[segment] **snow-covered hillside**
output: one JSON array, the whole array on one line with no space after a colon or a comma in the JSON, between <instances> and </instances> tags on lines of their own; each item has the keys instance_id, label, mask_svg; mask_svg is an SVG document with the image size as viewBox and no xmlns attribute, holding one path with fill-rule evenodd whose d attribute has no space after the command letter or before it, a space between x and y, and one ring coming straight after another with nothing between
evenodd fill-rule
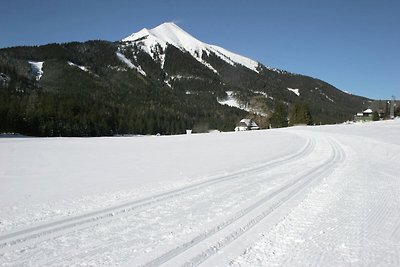
<instances>
[{"instance_id":1,"label":"snow-covered hillside","mask_svg":"<svg viewBox=\"0 0 400 267\"><path fill-rule=\"evenodd\" d=\"M36 80L39 81L41 78L43 74L43 67L44 61L40 62L30 61L27 62L31 65L31 71Z\"/></svg>"},{"instance_id":2,"label":"snow-covered hillside","mask_svg":"<svg viewBox=\"0 0 400 267\"><path fill-rule=\"evenodd\" d=\"M203 60L203 53L209 55L211 51L213 53L228 63L232 65L240 64L256 72L258 72L259 63L253 60L240 55L236 54L218 46L207 44L198 40L175 24L171 22L164 23L150 30L145 28L123 39L121 41L134 43L137 45L144 51L151 55L153 59L157 59L161 60L161 64L163 67L163 58L159 48L160 46L164 51L168 44L172 45L184 51L188 52L201 63L215 72L217 72L210 64Z\"/></svg>"},{"instance_id":3,"label":"snow-covered hillside","mask_svg":"<svg viewBox=\"0 0 400 267\"><path fill-rule=\"evenodd\" d=\"M262 131L171 136L88 138L0 138L0 266L159 266L203 265L211 266L398 266L400 262L400 164L400 142L398 136L400 129L400 120L344 125L287 128Z\"/></svg>"}]
</instances>

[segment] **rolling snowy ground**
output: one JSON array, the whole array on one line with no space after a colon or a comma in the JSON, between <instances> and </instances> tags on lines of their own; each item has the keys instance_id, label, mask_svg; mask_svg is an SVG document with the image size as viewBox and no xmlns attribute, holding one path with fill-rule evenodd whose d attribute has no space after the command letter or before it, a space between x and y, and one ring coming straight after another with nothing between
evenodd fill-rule
<instances>
[{"instance_id":1,"label":"rolling snowy ground","mask_svg":"<svg viewBox=\"0 0 400 267\"><path fill-rule=\"evenodd\" d=\"M173 136L94 138L0 138L0 266L190 266L194 265L215 266L400 266L400 120L373 123L312 127L297 127L263 131Z\"/></svg>"}]
</instances>

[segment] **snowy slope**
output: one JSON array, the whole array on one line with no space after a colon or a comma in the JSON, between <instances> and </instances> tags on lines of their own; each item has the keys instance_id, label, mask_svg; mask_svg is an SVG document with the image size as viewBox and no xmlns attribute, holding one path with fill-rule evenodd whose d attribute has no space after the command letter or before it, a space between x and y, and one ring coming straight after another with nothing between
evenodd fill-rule
<instances>
[{"instance_id":1,"label":"snowy slope","mask_svg":"<svg viewBox=\"0 0 400 267\"><path fill-rule=\"evenodd\" d=\"M297 95L298 96L300 96L300 89L287 88L287 90L288 90Z\"/></svg>"},{"instance_id":2,"label":"snowy slope","mask_svg":"<svg viewBox=\"0 0 400 267\"><path fill-rule=\"evenodd\" d=\"M89 69L87 67L78 65L72 62L69 61L67 62L69 66L77 67L78 68L83 71L88 72L89 72Z\"/></svg>"},{"instance_id":3,"label":"snowy slope","mask_svg":"<svg viewBox=\"0 0 400 267\"><path fill-rule=\"evenodd\" d=\"M102 138L0 138L0 266L27 266L144 266L179 266L183 265L224 266L398 266L400 261L400 183L399 178L400 142L397 137L400 130L400 120L361 124L307 127L303 126L263 131L193 135Z\"/></svg>"},{"instance_id":4,"label":"snowy slope","mask_svg":"<svg viewBox=\"0 0 400 267\"><path fill-rule=\"evenodd\" d=\"M217 72L211 65L202 59L203 52L209 55L211 51L213 53L228 63L232 65L240 64L258 73L257 67L260 66L258 62L234 53L217 46L207 44L198 40L172 22L164 23L150 30L145 28L123 39L124 42L132 42L138 44L141 48L143 50L149 54L155 59L157 58L158 45L165 50L167 43L189 53L200 62L215 72Z\"/></svg>"},{"instance_id":5,"label":"snowy slope","mask_svg":"<svg viewBox=\"0 0 400 267\"><path fill-rule=\"evenodd\" d=\"M135 69L141 74L144 76L146 76L146 74L142 69L140 66L136 66L127 58L122 54L122 53L118 52L116 54L119 60L126 64L129 68L134 69Z\"/></svg>"},{"instance_id":6,"label":"snowy slope","mask_svg":"<svg viewBox=\"0 0 400 267\"><path fill-rule=\"evenodd\" d=\"M226 99L218 100L218 104L219 103L222 105L227 105L229 106L238 108L249 112L250 110L249 108L244 105L239 103L239 102L234 96L234 92L232 91L226 91L227 97Z\"/></svg>"},{"instance_id":7,"label":"snowy slope","mask_svg":"<svg viewBox=\"0 0 400 267\"><path fill-rule=\"evenodd\" d=\"M35 78L38 82L41 78L43 74L43 67L44 61L40 62L32 61L28 61L28 62L31 66L31 68L32 72L35 77Z\"/></svg>"}]
</instances>

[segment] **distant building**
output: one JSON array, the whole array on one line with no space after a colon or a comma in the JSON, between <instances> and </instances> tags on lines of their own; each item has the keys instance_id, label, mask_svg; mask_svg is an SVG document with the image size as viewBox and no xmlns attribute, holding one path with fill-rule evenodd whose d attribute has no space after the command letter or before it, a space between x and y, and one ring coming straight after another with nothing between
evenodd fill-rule
<instances>
[{"instance_id":1,"label":"distant building","mask_svg":"<svg viewBox=\"0 0 400 267\"><path fill-rule=\"evenodd\" d=\"M354 121L357 122L363 122L372 121L373 119L373 110L370 108L368 108L361 113L357 113L354 117Z\"/></svg>"},{"instance_id":2,"label":"distant building","mask_svg":"<svg viewBox=\"0 0 400 267\"><path fill-rule=\"evenodd\" d=\"M368 107L374 111L378 112L380 119L388 119L392 118L396 116L396 110L400 105L400 101L394 99L393 95L391 100L375 100L370 103Z\"/></svg>"},{"instance_id":3,"label":"distant building","mask_svg":"<svg viewBox=\"0 0 400 267\"><path fill-rule=\"evenodd\" d=\"M235 130L236 131L242 131L253 130L257 130L261 128L252 120L250 119L243 119L236 125Z\"/></svg>"}]
</instances>

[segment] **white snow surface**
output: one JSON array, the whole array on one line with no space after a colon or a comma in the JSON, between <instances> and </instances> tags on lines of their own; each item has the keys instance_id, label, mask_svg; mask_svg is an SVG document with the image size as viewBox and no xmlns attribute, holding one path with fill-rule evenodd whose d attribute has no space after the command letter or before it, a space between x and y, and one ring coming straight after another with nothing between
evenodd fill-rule
<instances>
[{"instance_id":1,"label":"white snow surface","mask_svg":"<svg viewBox=\"0 0 400 267\"><path fill-rule=\"evenodd\" d=\"M322 91L323 90L317 87L315 87L315 91L316 90L323 96L328 100L333 103L336 102L332 99Z\"/></svg>"},{"instance_id":2,"label":"white snow surface","mask_svg":"<svg viewBox=\"0 0 400 267\"><path fill-rule=\"evenodd\" d=\"M227 105L231 107L235 107L246 111L249 112L251 111L247 106L242 104L235 98L234 93L233 91L226 91L227 97L227 98L221 100L219 99L217 100L219 104L223 105Z\"/></svg>"},{"instance_id":3,"label":"white snow surface","mask_svg":"<svg viewBox=\"0 0 400 267\"><path fill-rule=\"evenodd\" d=\"M352 95L352 93L350 93L350 92L346 90L342 90L343 92L347 94Z\"/></svg>"},{"instance_id":4,"label":"white snow surface","mask_svg":"<svg viewBox=\"0 0 400 267\"><path fill-rule=\"evenodd\" d=\"M138 72L144 76L146 76L146 74L141 67L142 66L137 66L135 65L127 58L122 53L118 52L116 54L119 60L120 60L126 64L130 69L134 69Z\"/></svg>"},{"instance_id":5,"label":"white snow surface","mask_svg":"<svg viewBox=\"0 0 400 267\"><path fill-rule=\"evenodd\" d=\"M28 61L28 62L31 66L32 72L34 73L35 77L35 78L38 82L41 78L43 74L43 70L42 70L44 62L44 61L39 62L33 61Z\"/></svg>"},{"instance_id":6,"label":"white snow surface","mask_svg":"<svg viewBox=\"0 0 400 267\"><path fill-rule=\"evenodd\" d=\"M141 49L148 53L155 59L160 55L158 47L160 47L165 50L168 43L182 50L190 53L193 57L216 73L218 72L212 65L202 59L203 52L209 55L210 51L228 63L232 65L240 64L258 73L257 69L259 65L258 62L248 58L229 51L218 46L208 44L200 41L188 33L172 22L166 22L150 30L145 28L123 39L124 42L134 42L140 45Z\"/></svg>"},{"instance_id":7,"label":"white snow surface","mask_svg":"<svg viewBox=\"0 0 400 267\"><path fill-rule=\"evenodd\" d=\"M287 89L292 92L298 96L300 96L300 91L299 93L300 89L288 88Z\"/></svg>"},{"instance_id":8,"label":"white snow surface","mask_svg":"<svg viewBox=\"0 0 400 267\"><path fill-rule=\"evenodd\" d=\"M259 94L265 96L265 98L270 98L268 99L274 100L274 98L273 97L268 95L267 93L260 91L253 91L253 93Z\"/></svg>"},{"instance_id":9,"label":"white snow surface","mask_svg":"<svg viewBox=\"0 0 400 267\"><path fill-rule=\"evenodd\" d=\"M78 65L72 62L68 61L68 65L76 67L82 70L82 71L89 72L88 68L87 67Z\"/></svg>"},{"instance_id":10,"label":"white snow surface","mask_svg":"<svg viewBox=\"0 0 400 267\"><path fill-rule=\"evenodd\" d=\"M289 128L231 133L199 134L172 136L149 136L86 138L0 138L0 266L194 266L400 266L400 138L400 120L309 127L299 126Z\"/></svg>"},{"instance_id":11,"label":"white snow surface","mask_svg":"<svg viewBox=\"0 0 400 267\"><path fill-rule=\"evenodd\" d=\"M320 91L321 95L325 96L326 99L333 103L336 102L334 100L329 97L329 96L322 92L321 93Z\"/></svg>"}]
</instances>

